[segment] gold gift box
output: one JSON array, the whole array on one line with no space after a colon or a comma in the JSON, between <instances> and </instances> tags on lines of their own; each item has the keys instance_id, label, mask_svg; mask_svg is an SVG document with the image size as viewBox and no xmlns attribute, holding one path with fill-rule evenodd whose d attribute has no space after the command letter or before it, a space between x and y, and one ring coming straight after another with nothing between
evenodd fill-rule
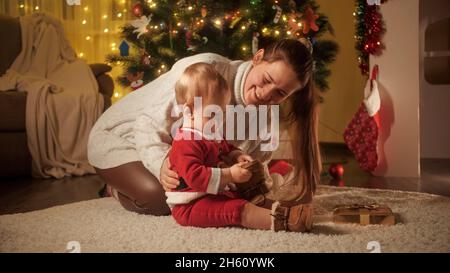
<instances>
[{"instance_id":1,"label":"gold gift box","mask_svg":"<svg viewBox=\"0 0 450 273\"><path fill-rule=\"evenodd\" d=\"M363 225L395 225L395 216L391 209L388 206L376 204L365 205L357 204L350 205L344 205L338 206L334 209L333 214L333 221L338 224L353 223Z\"/></svg>"}]
</instances>

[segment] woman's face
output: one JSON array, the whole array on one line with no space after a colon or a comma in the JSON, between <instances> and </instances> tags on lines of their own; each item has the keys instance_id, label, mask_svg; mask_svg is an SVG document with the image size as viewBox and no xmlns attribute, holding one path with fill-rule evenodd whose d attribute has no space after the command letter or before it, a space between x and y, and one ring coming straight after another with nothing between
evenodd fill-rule
<instances>
[{"instance_id":1,"label":"woman's face","mask_svg":"<svg viewBox=\"0 0 450 273\"><path fill-rule=\"evenodd\" d=\"M290 65L283 61L278 61L271 63L262 60L263 50L260 50L255 56L253 60L253 67L248 74L244 86L244 101L246 105L273 105L280 104L297 90L301 89L301 84Z\"/></svg>"}]
</instances>

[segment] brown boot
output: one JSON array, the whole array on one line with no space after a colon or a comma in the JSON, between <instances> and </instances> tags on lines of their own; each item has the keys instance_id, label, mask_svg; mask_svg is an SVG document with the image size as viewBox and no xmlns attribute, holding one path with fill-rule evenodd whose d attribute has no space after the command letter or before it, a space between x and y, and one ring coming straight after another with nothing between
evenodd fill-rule
<instances>
[{"instance_id":1,"label":"brown boot","mask_svg":"<svg viewBox=\"0 0 450 273\"><path fill-rule=\"evenodd\" d=\"M238 192L242 198L247 200L251 202L256 205L258 205L263 202L264 202L265 198L264 196L269 190L266 185L265 180L266 178L263 164L260 161L256 160L255 161L249 162L243 165L242 167L252 172L252 177L248 182L236 184L236 187Z\"/></svg>"},{"instance_id":2,"label":"brown boot","mask_svg":"<svg viewBox=\"0 0 450 273\"><path fill-rule=\"evenodd\" d=\"M280 231L303 232L307 232L311 231L312 227L313 220L313 213L312 204L302 204L290 206L277 201L272 204L272 209L271 213L272 219L272 224L271 229L275 231Z\"/></svg>"}]
</instances>

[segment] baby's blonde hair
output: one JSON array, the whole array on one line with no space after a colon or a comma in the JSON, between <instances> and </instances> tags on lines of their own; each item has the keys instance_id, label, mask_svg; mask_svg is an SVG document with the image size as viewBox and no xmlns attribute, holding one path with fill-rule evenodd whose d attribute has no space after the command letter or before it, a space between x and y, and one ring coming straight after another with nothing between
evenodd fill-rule
<instances>
[{"instance_id":1,"label":"baby's blonde hair","mask_svg":"<svg viewBox=\"0 0 450 273\"><path fill-rule=\"evenodd\" d=\"M178 104L185 104L192 109L195 97L202 97L202 104L205 105L216 103L217 104L228 103L230 94L226 80L222 76L222 75L215 70L212 65L205 63L196 63L187 67L175 85L176 99Z\"/></svg>"}]
</instances>

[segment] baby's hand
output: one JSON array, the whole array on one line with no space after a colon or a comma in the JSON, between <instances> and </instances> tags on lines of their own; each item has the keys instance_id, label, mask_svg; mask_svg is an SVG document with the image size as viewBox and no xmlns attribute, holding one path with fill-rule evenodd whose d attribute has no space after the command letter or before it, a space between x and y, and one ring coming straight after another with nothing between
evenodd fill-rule
<instances>
[{"instance_id":1,"label":"baby's hand","mask_svg":"<svg viewBox=\"0 0 450 273\"><path fill-rule=\"evenodd\" d=\"M244 168L242 168L242 165L246 162L239 162L241 163L234 164L230 169L230 171L233 182L238 183L244 183L249 181L252 175L252 173L248 170Z\"/></svg>"}]
</instances>

